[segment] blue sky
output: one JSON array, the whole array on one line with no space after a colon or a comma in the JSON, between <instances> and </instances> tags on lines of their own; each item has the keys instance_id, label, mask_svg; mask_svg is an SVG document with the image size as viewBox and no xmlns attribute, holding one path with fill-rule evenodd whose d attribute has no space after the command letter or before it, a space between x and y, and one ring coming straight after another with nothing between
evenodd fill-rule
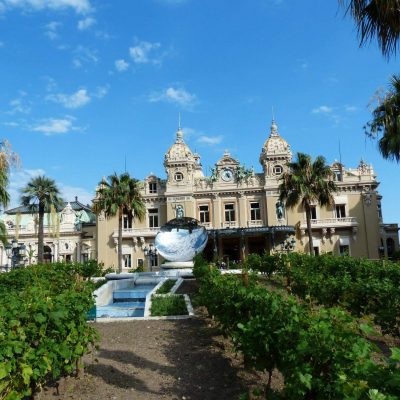
<instances>
[{"instance_id":1,"label":"blue sky","mask_svg":"<svg viewBox=\"0 0 400 400\"><path fill-rule=\"evenodd\" d=\"M163 155L173 142L180 111L187 144L201 155L205 172L218 160L226 148L243 163L261 171L258 159L261 147L268 135L273 106L280 133L291 145L293 151L325 156L330 163L339 158L339 140L341 144L342 161L348 167L356 167L361 157L373 165L380 182L385 222L400 222L396 201L400 194L398 179L399 166L381 158L374 142L365 139L362 126L370 119L369 103L377 89L387 87L390 75L397 72L394 59L389 62L382 57L374 43L359 49L352 20L345 18L337 0L0 0L0 124L3 138L7 138L21 157L22 168L13 172L10 187L14 206L18 201L18 190L33 174L44 173L58 182L66 198L72 200L75 195L87 203L92 198L97 182L105 175L124 171L124 158L131 175L141 179L152 172L164 178Z\"/></svg>"}]
</instances>

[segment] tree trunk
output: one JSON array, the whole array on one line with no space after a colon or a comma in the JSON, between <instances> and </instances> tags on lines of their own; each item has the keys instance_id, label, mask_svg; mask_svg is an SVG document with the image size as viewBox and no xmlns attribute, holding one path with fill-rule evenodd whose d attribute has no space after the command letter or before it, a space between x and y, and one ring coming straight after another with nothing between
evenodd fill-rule
<instances>
[{"instance_id":1,"label":"tree trunk","mask_svg":"<svg viewBox=\"0 0 400 400\"><path fill-rule=\"evenodd\" d=\"M118 231L118 270L120 274L122 271L123 260L122 257L122 231L123 215L122 210L119 210L119 214Z\"/></svg>"},{"instance_id":2,"label":"tree trunk","mask_svg":"<svg viewBox=\"0 0 400 400\"><path fill-rule=\"evenodd\" d=\"M306 202L305 205L306 219L307 225L307 229L309 241L309 251L311 256L315 255L314 254L313 241L312 237L311 218L311 210L309 202Z\"/></svg>"},{"instance_id":3,"label":"tree trunk","mask_svg":"<svg viewBox=\"0 0 400 400\"><path fill-rule=\"evenodd\" d=\"M44 261L44 225L43 227L44 219L44 207L43 203L39 202L38 211L39 216L38 227L38 264L42 264Z\"/></svg>"}]
</instances>

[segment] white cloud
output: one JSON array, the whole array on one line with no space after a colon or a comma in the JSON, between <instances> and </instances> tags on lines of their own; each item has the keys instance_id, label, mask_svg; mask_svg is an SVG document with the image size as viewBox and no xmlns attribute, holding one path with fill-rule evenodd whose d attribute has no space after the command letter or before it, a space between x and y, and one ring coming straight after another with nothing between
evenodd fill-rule
<instances>
[{"instance_id":1,"label":"white cloud","mask_svg":"<svg viewBox=\"0 0 400 400\"><path fill-rule=\"evenodd\" d=\"M42 169L17 169L10 172L10 183L8 187L8 191L10 196L10 203L9 208L13 208L20 205L20 194L21 196L20 189L22 188L34 177L45 174L45 171Z\"/></svg>"},{"instance_id":2,"label":"white cloud","mask_svg":"<svg viewBox=\"0 0 400 400\"><path fill-rule=\"evenodd\" d=\"M358 109L358 107L354 106L347 105L346 107L345 105L345 111L350 112L356 112Z\"/></svg>"},{"instance_id":3,"label":"white cloud","mask_svg":"<svg viewBox=\"0 0 400 400\"><path fill-rule=\"evenodd\" d=\"M58 186L59 186L62 198L66 201L74 201L76 196L78 197L78 201L79 201L84 204L89 204L89 206L92 202L92 199L96 196L92 193L83 188L79 187L66 185L62 183L59 183Z\"/></svg>"},{"instance_id":4,"label":"white cloud","mask_svg":"<svg viewBox=\"0 0 400 400\"><path fill-rule=\"evenodd\" d=\"M188 109L192 107L197 102L197 98L195 94L191 94L182 88L176 88L170 87L161 92L155 92L149 95L149 102L158 102L163 101L175 104Z\"/></svg>"},{"instance_id":5,"label":"white cloud","mask_svg":"<svg viewBox=\"0 0 400 400\"><path fill-rule=\"evenodd\" d=\"M63 25L59 22L55 21L51 21L51 22L45 25L45 35L50 38L48 39L54 40L58 38L59 36L58 29Z\"/></svg>"},{"instance_id":6,"label":"white cloud","mask_svg":"<svg viewBox=\"0 0 400 400\"><path fill-rule=\"evenodd\" d=\"M87 17L83 19L78 21L78 30L82 30L81 31L89 29L91 27L97 23L96 19L92 17Z\"/></svg>"},{"instance_id":7,"label":"white cloud","mask_svg":"<svg viewBox=\"0 0 400 400\"><path fill-rule=\"evenodd\" d=\"M45 97L46 99L54 102L62 104L65 108L72 109L76 109L84 106L89 103L91 99L86 89L79 89L74 93L70 95L62 94L51 94Z\"/></svg>"},{"instance_id":8,"label":"white cloud","mask_svg":"<svg viewBox=\"0 0 400 400\"><path fill-rule=\"evenodd\" d=\"M94 95L96 97L100 99L106 96L109 90L109 86L107 85L105 86L98 86Z\"/></svg>"},{"instance_id":9,"label":"white cloud","mask_svg":"<svg viewBox=\"0 0 400 400\"><path fill-rule=\"evenodd\" d=\"M130 64L123 59L119 59L115 61L115 67L117 71L122 72L127 70Z\"/></svg>"},{"instance_id":10,"label":"white cloud","mask_svg":"<svg viewBox=\"0 0 400 400\"><path fill-rule=\"evenodd\" d=\"M74 51L73 64L75 68L81 68L84 64L89 63L97 64L99 60L97 53L98 53L97 50L93 50L83 46L78 46Z\"/></svg>"},{"instance_id":11,"label":"white cloud","mask_svg":"<svg viewBox=\"0 0 400 400\"><path fill-rule=\"evenodd\" d=\"M73 130L78 130L81 129L73 125L73 117L66 117L62 119L51 118L43 121L43 122L31 128L32 131L40 132L47 136L62 134L68 133Z\"/></svg>"},{"instance_id":12,"label":"white cloud","mask_svg":"<svg viewBox=\"0 0 400 400\"><path fill-rule=\"evenodd\" d=\"M56 80L49 76L44 76L43 79L45 80L46 84L46 90L47 92L51 92L55 90L57 87L57 85Z\"/></svg>"},{"instance_id":13,"label":"white cloud","mask_svg":"<svg viewBox=\"0 0 400 400\"><path fill-rule=\"evenodd\" d=\"M197 140L198 144L199 143L210 145L215 145L221 143L223 138L221 135L216 136L212 136L202 135Z\"/></svg>"},{"instance_id":14,"label":"white cloud","mask_svg":"<svg viewBox=\"0 0 400 400\"><path fill-rule=\"evenodd\" d=\"M80 14L84 14L92 11L92 7L89 0L1 0L0 6L0 10L6 11L6 10L14 8L19 8L25 11L39 11L47 9L54 10L73 9L76 13Z\"/></svg>"},{"instance_id":15,"label":"white cloud","mask_svg":"<svg viewBox=\"0 0 400 400\"><path fill-rule=\"evenodd\" d=\"M20 124L14 121L9 121L11 122L3 122L2 124L5 126L13 128L18 127Z\"/></svg>"},{"instance_id":16,"label":"white cloud","mask_svg":"<svg viewBox=\"0 0 400 400\"><path fill-rule=\"evenodd\" d=\"M20 205L20 191L31 179L40 175L46 175L46 171L42 169L18 169L11 172L10 177L10 183L8 189L10 196L10 204L9 208L13 208ZM94 194L81 187L71 186L64 184L60 182L56 182L60 190L62 198L66 201L74 201L76 195L79 201L84 204L91 204L91 200L94 198Z\"/></svg>"},{"instance_id":17,"label":"white cloud","mask_svg":"<svg viewBox=\"0 0 400 400\"><path fill-rule=\"evenodd\" d=\"M318 107L313 109L312 112L314 114L328 114L332 112L333 110L333 108L325 105L322 105Z\"/></svg>"},{"instance_id":18,"label":"white cloud","mask_svg":"<svg viewBox=\"0 0 400 400\"><path fill-rule=\"evenodd\" d=\"M7 113L8 114L15 114L20 113L25 114L29 114L31 110L31 105L30 101L26 99L27 95L27 93L23 91L19 91L19 95L17 98L13 99L9 102L9 104L11 108Z\"/></svg>"},{"instance_id":19,"label":"white cloud","mask_svg":"<svg viewBox=\"0 0 400 400\"><path fill-rule=\"evenodd\" d=\"M158 54L158 50L160 49L161 45L160 43L153 43L145 41L138 41L136 38L136 45L129 48L129 52L130 56L135 63L140 64L152 63L153 64L160 64L162 60L163 55Z\"/></svg>"}]
</instances>

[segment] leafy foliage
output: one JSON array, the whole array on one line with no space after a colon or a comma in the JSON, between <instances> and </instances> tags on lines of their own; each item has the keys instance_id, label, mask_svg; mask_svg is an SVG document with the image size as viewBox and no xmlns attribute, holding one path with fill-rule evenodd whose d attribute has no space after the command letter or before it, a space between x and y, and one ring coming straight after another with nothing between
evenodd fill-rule
<instances>
[{"instance_id":1,"label":"leafy foliage","mask_svg":"<svg viewBox=\"0 0 400 400\"><path fill-rule=\"evenodd\" d=\"M175 285L176 281L176 280L169 279L165 281L162 286L158 289L156 293L159 294L165 294L169 293L173 286Z\"/></svg>"},{"instance_id":2,"label":"leafy foliage","mask_svg":"<svg viewBox=\"0 0 400 400\"><path fill-rule=\"evenodd\" d=\"M145 205L140 192L140 183L137 179L131 178L128 173L124 173L118 176L116 173L108 177L108 180L103 179L99 184L99 188L97 192L97 197L93 206L94 211L98 214L103 212L107 218L111 217L118 216L118 262L119 272L122 272L122 223L123 215L126 214L130 223L135 217L142 221L145 215Z\"/></svg>"},{"instance_id":3,"label":"leafy foliage","mask_svg":"<svg viewBox=\"0 0 400 400\"><path fill-rule=\"evenodd\" d=\"M400 336L400 264L387 261L383 262L347 257L337 257L330 255L324 255L313 258L303 254L293 253L287 256L265 256L275 267L275 273L284 277L290 282L291 292L304 299L314 300L321 304L328 306L340 306L348 310L355 316L372 315L375 323L380 326L383 332L396 336ZM249 258L247 262L250 268L264 273L262 266L257 262L252 262L253 258Z\"/></svg>"},{"instance_id":4,"label":"leafy foliage","mask_svg":"<svg viewBox=\"0 0 400 400\"><path fill-rule=\"evenodd\" d=\"M366 124L365 131L368 137L375 138L381 135L378 142L378 148L384 158L397 161L398 163L400 160L400 75L393 75L391 79L389 91L385 94L384 98L378 98L378 104L372 113L372 120Z\"/></svg>"},{"instance_id":5,"label":"leafy foliage","mask_svg":"<svg viewBox=\"0 0 400 400\"><path fill-rule=\"evenodd\" d=\"M95 343L97 335L94 329L86 321L87 313L94 303L92 296L92 283L81 281L76 266L69 264L49 264L27 267L26 269L14 270L0 277L0 399L21 399L32 396L36 390L50 378L55 379L63 375L73 373L77 367L80 359L90 348Z\"/></svg>"},{"instance_id":6,"label":"leafy foliage","mask_svg":"<svg viewBox=\"0 0 400 400\"><path fill-rule=\"evenodd\" d=\"M167 296L152 296L151 313L152 316L167 316L186 315L188 314L185 301L183 295L169 295Z\"/></svg>"},{"instance_id":7,"label":"leafy foliage","mask_svg":"<svg viewBox=\"0 0 400 400\"><path fill-rule=\"evenodd\" d=\"M396 53L397 48L400 37L400 23L399 0L339 0L339 2L347 8L347 11L355 20L360 40L360 46L376 37L379 46L384 56L389 57L392 53Z\"/></svg>"},{"instance_id":8,"label":"leafy foliage","mask_svg":"<svg viewBox=\"0 0 400 400\"><path fill-rule=\"evenodd\" d=\"M284 376L285 386L282 394L283 398L291 400L298 399L396 399L400 394L400 369L394 360L399 356L398 349L392 349L392 360L376 362L372 360L373 346L361 337L357 321L347 312L339 308L313 307L300 302L292 295L283 296L277 292L271 292L257 285L253 279L246 287L240 277L229 275L221 275L219 271L205 263L199 256L195 261L194 273L200 284L200 298L210 313L221 325L225 332L232 337L237 349L242 352L248 364L261 371L267 371L269 378L276 367ZM270 378L266 386L269 391Z\"/></svg>"},{"instance_id":9,"label":"leafy foliage","mask_svg":"<svg viewBox=\"0 0 400 400\"><path fill-rule=\"evenodd\" d=\"M25 187L21 189L21 201L22 205L28 207L32 213L38 212L39 221L38 232L38 263L43 263L44 241L44 228L43 221L45 212L50 212L52 206L56 208L62 204L62 201L59 190L54 180L44 176L38 176L32 178Z\"/></svg>"},{"instance_id":10,"label":"leafy foliage","mask_svg":"<svg viewBox=\"0 0 400 400\"><path fill-rule=\"evenodd\" d=\"M316 202L322 206L328 206L333 204L333 194L337 189L333 179L333 173L323 156L318 156L313 162L309 155L302 153L298 153L296 161L288 163L288 171L283 174L279 186L280 200L285 202L286 207L293 208L300 204L305 209L307 224L307 229L309 240L309 250L311 255L314 253L313 246L311 226L311 203Z\"/></svg>"}]
</instances>

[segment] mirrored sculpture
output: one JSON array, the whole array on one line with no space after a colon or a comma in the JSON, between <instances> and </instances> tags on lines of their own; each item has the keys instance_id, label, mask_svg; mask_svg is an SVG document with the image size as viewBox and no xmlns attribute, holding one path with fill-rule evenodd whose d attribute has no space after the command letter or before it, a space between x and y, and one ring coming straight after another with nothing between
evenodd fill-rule
<instances>
[{"instance_id":1,"label":"mirrored sculpture","mask_svg":"<svg viewBox=\"0 0 400 400\"><path fill-rule=\"evenodd\" d=\"M155 245L160 255L169 261L176 262L183 262L192 261L195 255L202 251L206 246L208 238L208 234L206 230L203 226L199 226L197 219L186 217L171 219L161 228L155 239Z\"/></svg>"}]
</instances>

